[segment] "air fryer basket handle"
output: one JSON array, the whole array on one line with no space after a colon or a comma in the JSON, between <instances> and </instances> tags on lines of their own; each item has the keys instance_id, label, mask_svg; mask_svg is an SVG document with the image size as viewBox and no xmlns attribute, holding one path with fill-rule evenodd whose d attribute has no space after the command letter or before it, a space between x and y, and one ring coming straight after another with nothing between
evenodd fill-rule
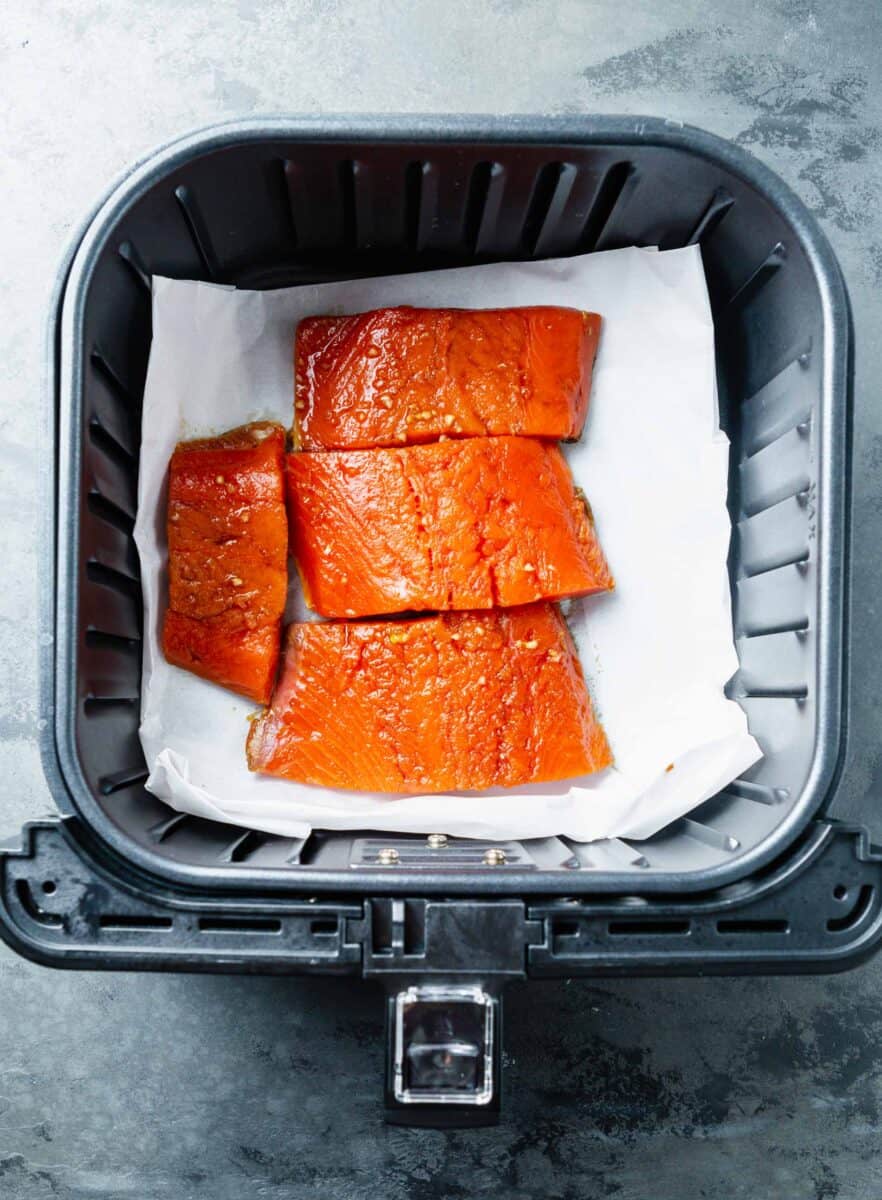
<instances>
[{"instance_id":1,"label":"air fryer basket handle","mask_svg":"<svg viewBox=\"0 0 882 1200\"><path fill-rule=\"evenodd\" d=\"M389 1123L438 1128L486 1126L498 1122L501 1097L501 998L475 983L440 984L433 982L409 985L387 994L385 1114Z\"/></svg>"},{"instance_id":2,"label":"air fryer basket handle","mask_svg":"<svg viewBox=\"0 0 882 1200\"><path fill-rule=\"evenodd\" d=\"M863 826L817 820L783 860L736 894L727 888L697 898L646 898L637 923L630 897L542 897L526 908L522 901L371 898L361 902L307 898L276 900L271 911L278 938L255 937L254 901L229 897L222 907L202 896L156 890L99 847L75 818L50 818L26 824L17 845L0 846L0 938L18 953L44 965L82 969L196 971L251 974L365 976L383 985L390 1033L386 1081L387 1120L409 1125L446 1126L491 1124L500 1110L501 994L511 978L587 978L644 974L673 975L840 971L868 958L882 942L882 853ZM613 959L607 935L613 920L631 936L618 936Z\"/></svg>"},{"instance_id":3,"label":"air fryer basket handle","mask_svg":"<svg viewBox=\"0 0 882 1200\"><path fill-rule=\"evenodd\" d=\"M523 900L394 898L373 898L366 904L363 922L349 924L350 934L361 943L363 975L382 983L386 994L387 1037L385 1098L387 1121L399 1124L440 1127L489 1125L498 1121L501 1093L501 993L507 981L525 978L527 947L541 938L541 924L528 920Z\"/></svg>"}]
</instances>

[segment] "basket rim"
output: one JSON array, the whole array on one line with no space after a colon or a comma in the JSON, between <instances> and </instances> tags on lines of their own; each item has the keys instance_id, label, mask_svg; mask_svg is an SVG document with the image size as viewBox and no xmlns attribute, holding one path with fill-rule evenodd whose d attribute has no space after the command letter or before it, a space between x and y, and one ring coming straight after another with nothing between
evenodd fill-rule
<instances>
[{"instance_id":1,"label":"basket rim","mask_svg":"<svg viewBox=\"0 0 882 1200\"><path fill-rule=\"evenodd\" d=\"M805 253L817 283L824 321L823 389L829 409L821 458L823 491L822 530L825 549L818 596L817 720L810 773L799 799L785 819L761 843L717 866L689 871L649 873L639 881L640 893L705 892L750 875L780 854L818 812L837 780L844 755L850 430L851 325L848 298L838 261L824 233L805 205L777 175L740 146L697 127L657 117L615 116L514 117L425 115L269 115L224 122L186 132L142 156L118 176L84 219L59 268L47 321L42 469L44 508L40 595L41 709L49 718L40 734L42 768L62 814L78 814L115 856L167 884L213 889L380 893L529 894L635 891L635 876L609 872L571 873L543 871L467 874L462 878L425 869L373 874L343 870L225 866L221 869L174 862L139 845L115 825L95 799L79 764L74 735L75 691L71 683L75 629L74 584L77 573L79 460L78 433L63 418L62 398L75 395L82 362L83 309L87 285L98 254L122 213L152 184L196 156L248 142L334 142L580 146L656 146L687 151L729 171L760 193L789 225ZM71 535L59 540L57 527L64 512Z\"/></svg>"}]
</instances>

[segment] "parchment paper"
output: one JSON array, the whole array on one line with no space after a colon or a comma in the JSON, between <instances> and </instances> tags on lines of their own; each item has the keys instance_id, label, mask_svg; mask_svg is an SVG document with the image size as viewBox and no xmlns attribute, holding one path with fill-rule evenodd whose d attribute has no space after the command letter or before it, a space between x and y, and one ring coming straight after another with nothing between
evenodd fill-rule
<instances>
[{"instance_id":1,"label":"parchment paper","mask_svg":"<svg viewBox=\"0 0 882 1200\"><path fill-rule=\"evenodd\" d=\"M563 834L584 841L610 837L645 838L718 791L761 755L740 707L724 697L723 686L736 669L726 563L731 527L726 507L728 442L718 428L712 324L699 249L695 247L666 252L626 249L554 261L494 265L258 292L155 277L153 285L153 340L144 403L136 540L141 558L145 613L141 740L150 772L147 788L178 810L287 836L304 837L312 827L427 832L495 839ZM326 790L252 775L244 757L250 703L164 662L158 638L167 597L165 522L167 465L178 439L210 435L254 419L269 418L290 426L293 414L292 342L296 321L309 314L354 312L405 303L427 306L489 307L553 303L601 312L604 322L587 425L580 444L565 448L575 479L588 496L617 585L616 592L565 606L599 716L607 729L617 765L598 775L566 783L481 793L394 797ZM288 615L303 610L293 582Z\"/></svg>"}]
</instances>

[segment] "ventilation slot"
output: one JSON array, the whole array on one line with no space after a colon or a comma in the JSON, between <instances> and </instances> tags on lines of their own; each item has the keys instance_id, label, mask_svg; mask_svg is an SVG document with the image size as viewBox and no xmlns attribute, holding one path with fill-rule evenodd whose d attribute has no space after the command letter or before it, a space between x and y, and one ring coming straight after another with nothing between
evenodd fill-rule
<instances>
[{"instance_id":1,"label":"ventilation slot","mask_svg":"<svg viewBox=\"0 0 882 1200\"><path fill-rule=\"evenodd\" d=\"M588 856L585 852L586 847L576 842L572 838L560 837L560 842L569 853L560 860L560 865L569 869L595 869L597 865L593 858Z\"/></svg>"},{"instance_id":2,"label":"ventilation slot","mask_svg":"<svg viewBox=\"0 0 882 1200\"><path fill-rule=\"evenodd\" d=\"M133 277L149 296L152 292L151 277L135 247L128 240L118 246L118 254L129 269Z\"/></svg>"},{"instance_id":3,"label":"ventilation slot","mask_svg":"<svg viewBox=\"0 0 882 1200\"><path fill-rule=\"evenodd\" d=\"M89 423L89 434L92 444L126 471L130 470L135 461L134 457L96 418L92 418Z\"/></svg>"},{"instance_id":4,"label":"ventilation slot","mask_svg":"<svg viewBox=\"0 0 882 1200\"><path fill-rule=\"evenodd\" d=\"M476 255L482 252L486 238L486 229L491 225L498 207L504 178L504 169L497 163L481 162L474 167L471 176L464 223L464 235L467 248Z\"/></svg>"},{"instance_id":5,"label":"ventilation slot","mask_svg":"<svg viewBox=\"0 0 882 1200\"><path fill-rule=\"evenodd\" d=\"M650 864L645 855L627 842L616 838L610 838L594 844L595 855L600 860L604 859L611 860L613 869L617 869L633 867L640 869L648 869Z\"/></svg>"},{"instance_id":6,"label":"ventilation slot","mask_svg":"<svg viewBox=\"0 0 882 1200\"><path fill-rule=\"evenodd\" d=\"M116 634L90 628L86 631L84 640L87 647L93 649L126 652L139 649L140 639Z\"/></svg>"},{"instance_id":7,"label":"ventilation slot","mask_svg":"<svg viewBox=\"0 0 882 1200\"><path fill-rule=\"evenodd\" d=\"M785 788L774 788L761 785L745 780L734 780L726 790L733 795L739 798L770 806L782 803L789 799L789 790Z\"/></svg>"},{"instance_id":8,"label":"ventilation slot","mask_svg":"<svg viewBox=\"0 0 882 1200\"><path fill-rule=\"evenodd\" d=\"M354 235L357 250L368 251L374 248L377 235L377 228L374 214L371 169L366 163L356 161L352 162L352 191L355 221ZM396 243L398 238L396 230Z\"/></svg>"},{"instance_id":9,"label":"ventilation slot","mask_svg":"<svg viewBox=\"0 0 882 1200\"><path fill-rule=\"evenodd\" d=\"M285 862L290 865L301 865L303 852L309 839L305 839L291 839L292 848L289 854L285 857Z\"/></svg>"},{"instance_id":10,"label":"ventilation slot","mask_svg":"<svg viewBox=\"0 0 882 1200\"><path fill-rule=\"evenodd\" d=\"M742 462L742 467L757 456L770 448L782 439L795 432L796 436L802 439L808 439L811 433L811 413L807 414L803 411L792 413L789 422L780 421L778 426L767 430L764 436L759 436L745 456Z\"/></svg>"},{"instance_id":11,"label":"ventilation slot","mask_svg":"<svg viewBox=\"0 0 882 1200\"><path fill-rule=\"evenodd\" d=\"M716 922L717 932L725 934L758 934L789 933L789 923L787 919L768 918L764 919L756 918L754 919L721 919Z\"/></svg>"},{"instance_id":12,"label":"ventilation slot","mask_svg":"<svg viewBox=\"0 0 882 1200\"><path fill-rule=\"evenodd\" d=\"M147 829L147 834L154 843L159 844L163 842L184 825L190 819L190 815L185 813L174 813Z\"/></svg>"},{"instance_id":13,"label":"ventilation slot","mask_svg":"<svg viewBox=\"0 0 882 1200\"><path fill-rule=\"evenodd\" d=\"M296 247L298 239L294 200L293 195L294 187L295 169L289 159L278 160L279 177L281 192L281 205L288 228L290 242L292 247Z\"/></svg>"},{"instance_id":14,"label":"ventilation slot","mask_svg":"<svg viewBox=\"0 0 882 1200\"><path fill-rule=\"evenodd\" d=\"M689 935L692 924L687 920L662 920L656 921L636 920L613 920L608 923L608 933L613 936L634 935Z\"/></svg>"},{"instance_id":15,"label":"ventilation slot","mask_svg":"<svg viewBox=\"0 0 882 1200\"><path fill-rule=\"evenodd\" d=\"M613 212L621 197L626 184L633 172L633 166L627 162L620 162L610 166L599 187L581 235L580 243L582 251L590 251L595 248L609 223Z\"/></svg>"},{"instance_id":16,"label":"ventilation slot","mask_svg":"<svg viewBox=\"0 0 882 1200\"><path fill-rule=\"evenodd\" d=\"M90 511L101 520L127 535L131 535L134 528L134 518L127 513L118 505L104 496L98 491L93 490L88 493L87 500L87 505Z\"/></svg>"},{"instance_id":17,"label":"ventilation slot","mask_svg":"<svg viewBox=\"0 0 882 1200\"><path fill-rule=\"evenodd\" d=\"M138 599L141 597L141 590L139 581L113 568L107 566L94 560L89 560L86 565L86 574L89 581L111 589L121 594Z\"/></svg>"},{"instance_id":18,"label":"ventilation slot","mask_svg":"<svg viewBox=\"0 0 882 1200\"><path fill-rule=\"evenodd\" d=\"M841 917L829 919L826 924L827 930L834 933L843 932L856 926L866 915L870 908L873 899L874 889L872 885L866 884L861 887L856 904L848 913Z\"/></svg>"},{"instance_id":19,"label":"ventilation slot","mask_svg":"<svg viewBox=\"0 0 882 1200\"><path fill-rule=\"evenodd\" d=\"M84 713L86 717L100 716L118 710L130 709L141 701L139 696L125 697L111 697L89 696L84 701Z\"/></svg>"},{"instance_id":20,"label":"ventilation slot","mask_svg":"<svg viewBox=\"0 0 882 1200\"><path fill-rule=\"evenodd\" d=\"M553 924L553 935L557 937L568 937L577 936L580 931L580 922L570 919L554 919Z\"/></svg>"},{"instance_id":21,"label":"ventilation slot","mask_svg":"<svg viewBox=\"0 0 882 1200\"><path fill-rule=\"evenodd\" d=\"M220 273L212 242L198 202L193 192L185 185L180 185L173 191L186 225L205 271L210 280L217 280Z\"/></svg>"},{"instance_id":22,"label":"ventilation slot","mask_svg":"<svg viewBox=\"0 0 882 1200\"><path fill-rule=\"evenodd\" d=\"M769 281L785 263L787 255L785 244L778 242L763 261L734 294L728 303L729 310L745 307Z\"/></svg>"},{"instance_id":23,"label":"ventilation slot","mask_svg":"<svg viewBox=\"0 0 882 1200\"><path fill-rule=\"evenodd\" d=\"M99 925L101 929L109 931L132 932L155 931L167 931L172 929L173 925L172 919L168 917L159 917L151 915L127 914L102 914L99 918Z\"/></svg>"},{"instance_id":24,"label":"ventilation slot","mask_svg":"<svg viewBox=\"0 0 882 1200\"><path fill-rule=\"evenodd\" d=\"M795 431L799 437L806 439L811 436L811 424L810 399L804 398L802 404L797 407L795 400L789 410L781 413L775 422L767 421L767 427L756 431L746 444L743 463L748 462L756 456Z\"/></svg>"},{"instance_id":25,"label":"ventilation slot","mask_svg":"<svg viewBox=\"0 0 882 1200\"><path fill-rule=\"evenodd\" d=\"M136 407L130 390L99 348L95 347L91 352L90 361L94 369L102 378L109 389L124 405L128 409Z\"/></svg>"},{"instance_id":26,"label":"ventilation slot","mask_svg":"<svg viewBox=\"0 0 882 1200\"><path fill-rule=\"evenodd\" d=\"M721 831L684 816L669 827L669 831L680 833L691 839L718 851L731 853L741 848L738 839Z\"/></svg>"},{"instance_id":27,"label":"ventilation slot","mask_svg":"<svg viewBox=\"0 0 882 1200\"><path fill-rule=\"evenodd\" d=\"M803 567L808 563L810 556L809 550L807 546L799 551L786 553L782 551L782 556L757 565L754 569L746 569L743 575L747 578L756 578L787 566Z\"/></svg>"},{"instance_id":28,"label":"ventilation slot","mask_svg":"<svg viewBox=\"0 0 882 1200\"><path fill-rule=\"evenodd\" d=\"M531 256L535 254L547 224L552 229L569 192L576 174L574 166L558 162L543 165L537 176L524 224L521 238L524 251ZM568 186L561 186L566 178ZM563 193L562 199L558 197L559 191Z\"/></svg>"},{"instance_id":29,"label":"ventilation slot","mask_svg":"<svg viewBox=\"0 0 882 1200\"><path fill-rule=\"evenodd\" d=\"M811 451L805 434L796 427L783 434L780 439L740 463L742 509L745 516L750 518L768 510L784 501L797 497L797 504L808 505L812 480Z\"/></svg>"},{"instance_id":30,"label":"ventilation slot","mask_svg":"<svg viewBox=\"0 0 882 1200\"><path fill-rule=\"evenodd\" d=\"M789 687L755 687L747 688L737 691L738 698L745 699L788 699L803 702L808 698L808 688L804 685Z\"/></svg>"},{"instance_id":31,"label":"ventilation slot","mask_svg":"<svg viewBox=\"0 0 882 1200\"><path fill-rule=\"evenodd\" d=\"M247 859L270 840L270 835L265 834L254 831L246 831L237 838L224 850L220 856L221 861L228 863L240 863Z\"/></svg>"},{"instance_id":32,"label":"ventilation slot","mask_svg":"<svg viewBox=\"0 0 882 1200\"><path fill-rule=\"evenodd\" d=\"M687 240L686 245L704 244L711 237L735 203L734 198L724 189L720 188L716 190L708 206Z\"/></svg>"},{"instance_id":33,"label":"ventilation slot","mask_svg":"<svg viewBox=\"0 0 882 1200\"><path fill-rule=\"evenodd\" d=\"M295 848L296 860L302 865L310 865L315 862L320 852L327 842L329 836L321 831L313 830L307 838Z\"/></svg>"},{"instance_id":34,"label":"ventilation slot","mask_svg":"<svg viewBox=\"0 0 882 1200\"><path fill-rule=\"evenodd\" d=\"M808 512L796 497L791 497L780 504L772 506L760 514L741 520L736 528L741 566L745 576L750 577L781 567L808 560L810 556Z\"/></svg>"},{"instance_id":35,"label":"ventilation slot","mask_svg":"<svg viewBox=\"0 0 882 1200\"><path fill-rule=\"evenodd\" d=\"M751 638L791 632L803 635L809 628L809 621L807 616L789 621L784 621L780 623L763 627L750 626L745 628L740 636Z\"/></svg>"},{"instance_id":36,"label":"ventilation slot","mask_svg":"<svg viewBox=\"0 0 882 1200\"><path fill-rule=\"evenodd\" d=\"M424 207L424 183L429 171L429 163L415 161L408 164L405 173L405 228L407 244L412 251L419 252L425 247L425 231L423 227Z\"/></svg>"},{"instance_id":37,"label":"ventilation slot","mask_svg":"<svg viewBox=\"0 0 882 1200\"><path fill-rule=\"evenodd\" d=\"M743 513L745 518L749 519L760 515L785 501L794 500L803 508L808 504L810 481L807 474L803 474L797 481L791 481L779 490L768 491L752 500L743 501ZM751 460L746 460L742 465L743 470Z\"/></svg>"},{"instance_id":38,"label":"ventilation slot","mask_svg":"<svg viewBox=\"0 0 882 1200\"><path fill-rule=\"evenodd\" d=\"M336 936L339 931L339 920L332 918L326 919L316 919L310 922L310 931L313 936L324 937Z\"/></svg>"},{"instance_id":39,"label":"ventilation slot","mask_svg":"<svg viewBox=\"0 0 882 1200\"><path fill-rule=\"evenodd\" d=\"M581 927L578 921L570 919L554 918L551 923L551 945L553 954L564 954L573 949L572 944L567 945L564 939L572 939L579 935Z\"/></svg>"},{"instance_id":40,"label":"ventilation slot","mask_svg":"<svg viewBox=\"0 0 882 1200\"><path fill-rule=\"evenodd\" d=\"M772 442L793 427L809 420L813 416L817 382L807 374L812 364L813 340L809 334L782 349L764 368L764 380L742 406L741 434L742 444L746 453L753 454Z\"/></svg>"},{"instance_id":41,"label":"ventilation slot","mask_svg":"<svg viewBox=\"0 0 882 1200\"><path fill-rule=\"evenodd\" d=\"M282 921L277 918L255 917L240 916L242 917L203 917L198 920L198 927L201 932L212 933L280 934L282 930Z\"/></svg>"},{"instance_id":42,"label":"ventilation slot","mask_svg":"<svg viewBox=\"0 0 882 1200\"><path fill-rule=\"evenodd\" d=\"M103 776L99 780L99 790L104 795L110 795L118 791L137 784L143 783L147 778L149 773L145 767L138 766Z\"/></svg>"},{"instance_id":43,"label":"ventilation slot","mask_svg":"<svg viewBox=\"0 0 882 1200\"><path fill-rule=\"evenodd\" d=\"M784 369L773 376L771 380L744 404L742 416L742 440L746 457L750 458L770 446L795 428L808 437L813 413L813 396L804 377L804 369L798 361L790 361Z\"/></svg>"},{"instance_id":44,"label":"ventilation slot","mask_svg":"<svg viewBox=\"0 0 882 1200\"><path fill-rule=\"evenodd\" d=\"M343 243L347 249L354 250L357 246L356 182L355 175L357 165L352 159L341 162L339 169L339 175L341 202Z\"/></svg>"}]
</instances>

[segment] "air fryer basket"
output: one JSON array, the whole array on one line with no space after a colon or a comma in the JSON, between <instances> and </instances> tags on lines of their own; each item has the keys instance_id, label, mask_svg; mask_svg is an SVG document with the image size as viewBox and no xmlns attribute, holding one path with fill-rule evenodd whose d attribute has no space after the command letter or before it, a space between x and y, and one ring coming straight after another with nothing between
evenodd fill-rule
<instances>
[{"instance_id":1,"label":"air fryer basket","mask_svg":"<svg viewBox=\"0 0 882 1200\"><path fill-rule=\"evenodd\" d=\"M118 182L81 237L59 294L50 401L54 426L55 564L47 571L45 600L53 643L44 660L54 717L43 748L47 773L62 811L78 815L98 841L154 877L203 889L443 894L682 893L708 889L755 871L782 853L824 804L834 777L841 743L847 460L847 307L838 265L811 216L775 176L739 149L702 132L662 121L597 117L552 122L433 119L252 120L192 135L151 156ZM147 773L137 734L142 634L138 561L133 542L141 400L150 343L150 275L155 274L262 287L517 258L550 257L636 244L668 247L701 244L716 324L720 414L732 442L730 502L734 531L730 563L740 670L730 685L765 753L761 762L699 810L642 844L610 842L581 847L556 837L507 846L503 866L483 865L483 848L466 843L431 851L420 836L315 834L303 844L174 814L142 787ZM399 849L398 866L384 869L376 855L386 845Z\"/></svg>"}]
</instances>

